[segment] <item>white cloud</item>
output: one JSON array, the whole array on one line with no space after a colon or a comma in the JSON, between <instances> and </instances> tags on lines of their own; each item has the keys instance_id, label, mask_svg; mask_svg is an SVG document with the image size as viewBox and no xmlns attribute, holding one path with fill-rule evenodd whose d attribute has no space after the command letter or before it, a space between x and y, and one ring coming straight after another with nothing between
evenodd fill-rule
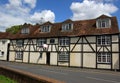
<instances>
[{"instance_id":1,"label":"white cloud","mask_svg":"<svg viewBox=\"0 0 120 83\"><path fill-rule=\"evenodd\" d=\"M49 21L54 22L55 18L55 16L54 12L53 12L50 10L43 10L40 12L33 12L33 15L32 13L31 15L32 9L33 11L36 6L36 4L37 0L9 0L8 3L1 5L0 6L0 31L5 31L5 29L14 25L24 24L25 22L28 23L34 23L40 21L40 19L42 16L44 21Z\"/></svg>"},{"instance_id":2,"label":"white cloud","mask_svg":"<svg viewBox=\"0 0 120 83\"><path fill-rule=\"evenodd\" d=\"M98 0L88 0L84 0L84 1L80 3L81 2L73 2L70 7L71 11L72 9L73 14L72 19L75 20L79 20L88 19L95 18L101 15L102 14L106 14L104 15L112 16L110 15L118 10L118 8L116 6L111 3L103 3L104 0L101 0L103 1L99 0L100 1L102 2L98 2Z\"/></svg>"},{"instance_id":3,"label":"white cloud","mask_svg":"<svg viewBox=\"0 0 120 83\"><path fill-rule=\"evenodd\" d=\"M31 21L36 23L37 22L44 22L49 21L54 22L55 16L55 14L50 10L44 10L40 12L35 12L34 15L31 16Z\"/></svg>"},{"instance_id":4,"label":"white cloud","mask_svg":"<svg viewBox=\"0 0 120 83\"><path fill-rule=\"evenodd\" d=\"M109 3L112 3L118 1L116 0L87 0L90 1L100 2L104 3L102 2L107 3L105 2Z\"/></svg>"},{"instance_id":5,"label":"white cloud","mask_svg":"<svg viewBox=\"0 0 120 83\"><path fill-rule=\"evenodd\" d=\"M36 0L24 0L24 2L28 4L31 8L33 8L37 5L34 4L36 4Z\"/></svg>"}]
</instances>

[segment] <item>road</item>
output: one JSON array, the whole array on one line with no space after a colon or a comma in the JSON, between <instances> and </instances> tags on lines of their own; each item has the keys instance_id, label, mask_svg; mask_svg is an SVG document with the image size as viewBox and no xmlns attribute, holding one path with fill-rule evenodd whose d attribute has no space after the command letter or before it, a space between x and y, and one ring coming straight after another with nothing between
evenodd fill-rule
<instances>
[{"instance_id":1,"label":"road","mask_svg":"<svg viewBox=\"0 0 120 83\"><path fill-rule=\"evenodd\" d=\"M22 63L8 62L0 61L0 65L2 65L13 68L18 69L29 72L39 75L51 78L58 80L63 81L66 83L120 83L120 72L111 71L107 70L102 70L90 69L74 68L63 67L51 66L43 65L27 64Z\"/></svg>"}]
</instances>

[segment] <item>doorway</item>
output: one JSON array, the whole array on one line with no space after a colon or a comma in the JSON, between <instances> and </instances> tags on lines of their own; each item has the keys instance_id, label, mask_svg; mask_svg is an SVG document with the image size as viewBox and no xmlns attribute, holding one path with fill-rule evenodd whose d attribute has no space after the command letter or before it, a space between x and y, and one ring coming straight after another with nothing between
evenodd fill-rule
<instances>
[{"instance_id":1,"label":"doorway","mask_svg":"<svg viewBox=\"0 0 120 83\"><path fill-rule=\"evenodd\" d=\"M5 60L9 61L9 52L10 44L8 44L7 51L7 58L6 56L7 59Z\"/></svg>"},{"instance_id":2,"label":"doorway","mask_svg":"<svg viewBox=\"0 0 120 83\"><path fill-rule=\"evenodd\" d=\"M50 65L50 52L47 52L46 55L46 64L49 65Z\"/></svg>"}]
</instances>

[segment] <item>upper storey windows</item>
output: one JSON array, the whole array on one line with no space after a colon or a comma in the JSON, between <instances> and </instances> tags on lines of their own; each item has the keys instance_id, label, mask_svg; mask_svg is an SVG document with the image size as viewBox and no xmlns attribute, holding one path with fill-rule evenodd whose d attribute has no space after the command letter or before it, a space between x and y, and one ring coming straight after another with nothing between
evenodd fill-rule
<instances>
[{"instance_id":1,"label":"upper storey windows","mask_svg":"<svg viewBox=\"0 0 120 83\"><path fill-rule=\"evenodd\" d=\"M110 28L111 26L111 20L109 18L105 18L103 19L98 19L96 22L97 29L98 28Z\"/></svg>"},{"instance_id":2,"label":"upper storey windows","mask_svg":"<svg viewBox=\"0 0 120 83\"><path fill-rule=\"evenodd\" d=\"M22 28L21 33L24 34L29 34L30 31L29 28Z\"/></svg>"},{"instance_id":3,"label":"upper storey windows","mask_svg":"<svg viewBox=\"0 0 120 83\"><path fill-rule=\"evenodd\" d=\"M73 23L64 23L66 24L62 24L62 31L71 31L73 28Z\"/></svg>"},{"instance_id":4,"label":"upper storey windows","mask_svg":"<svg viewBox=\"0 0 120 83\"><path fill-rule=\"evenodd\" d=\"M51 25L46 25L39 27L41 28L41 32L50 32L51 28Z\"/></svg>"}]
</instances>

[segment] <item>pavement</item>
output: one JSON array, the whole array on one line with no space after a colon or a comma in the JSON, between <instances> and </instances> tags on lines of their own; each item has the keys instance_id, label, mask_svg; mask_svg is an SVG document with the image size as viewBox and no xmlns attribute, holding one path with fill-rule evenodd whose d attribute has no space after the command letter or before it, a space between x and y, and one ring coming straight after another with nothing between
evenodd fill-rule
<instances>
[{"instance_id":1,"label":"pavement","mask_svg":"<svg viewBox=\"0 0 120 83\"><path fill-rule=\"evenodd\" d=\"M54 66L42 65L30 64L20 63L12 62L0 61L0 65L1 65L12 68L28 72L38 75L46 77L53 79L54 79L65 82L66 83L120 83L120 72L113 71L107 70L90 69L76 68L64 67Z\"/></svg>"}]
</instances>

